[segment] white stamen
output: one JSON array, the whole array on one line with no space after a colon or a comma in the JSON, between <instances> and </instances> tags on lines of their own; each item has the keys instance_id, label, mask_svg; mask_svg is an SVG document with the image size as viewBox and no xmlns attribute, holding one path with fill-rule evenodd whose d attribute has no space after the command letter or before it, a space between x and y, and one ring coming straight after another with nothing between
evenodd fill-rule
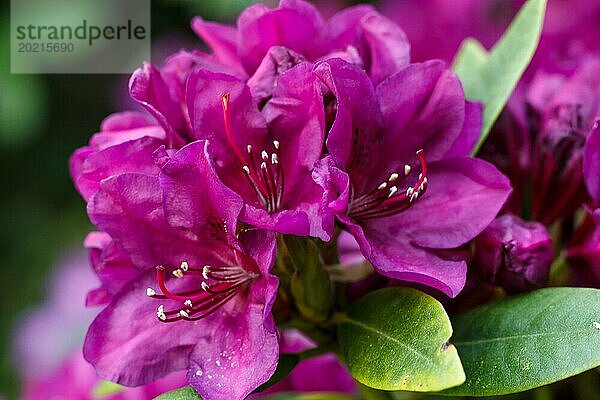
<instances>
[{"instance_id":1,"label":"white stamen","mask_svg":"<svg viewBox=\"0 0 600 400\"><path fill-rule=\"evenodd\" d=\"M398 190L399 189L395 186L392 186L389 190L388 198L392 197Z\"/></svg>"},{"instance_id":2,"label":"white stamen","mask_svg":"<svg viewBox=\"0 0 600 400\"><path fill-rule=\"evenodd\" d=\"M201 288L205 291L209 291L210 287L206 282L202 282L201 284Z\"/></svg>"},{"instance_id":3,"label":"white stamen","mask_svg":"<svg viewBox=\"0 0 600 400\"><path fill-rule=\"evenodd\" d=\"M189 308L192 308L193 306L193 305L190 299L187 299L184 303L185 306Z\"/></svg>"},{"instance_id":4,"label":"white stamen","mask_svg":"<svg viewBox=\"0 0 600 400\"><path fill-rule=\"evenodd\" d=\"M414 188L412 187L408 187L406 191L406 195L409 196L411 196L413 194L414 190Z\"/></svg>"},{"instance_id":5,"label":"white stamen","mask_svg":"<svg viewBox=\"0 0 600 400\"><path fill-rule=\"evenodd\" d=\"M146 291L146 293L148 297L152 297L152 296L156 295L155 289L154 291L152 288L147 288Z\"/></svg>"},{"instance_id":6,"label":"white stamen","mask_svg":"<svg viewBox=\"0 0 600 400\"><path fill-rule=\"evenodd\" d=\"M163 306L162 304L158 306L157 313L156 313L158 318L163 321L167 320L166 319L166 316L164 312L164 304Z\"/></svg>"},{"instance_id":7,"label":"white stamen","mask_svg":"<svg viewBox=\"0 0 600 400\"><path fill-rule=\"evenodd\" d=\"M266 163L264 162L262 162L260 166L261 169L266 169Z\"/></svg>"},{"instance_id":8,"label":"white stamen","mask_svg":"<svg viewBox=\"0 0 600 400\"><path fill-rule=\"evenodd\" d=\"M181 269L177 269L173 271L173 275L177 278L182 278L183 276L184 275L182 270Z\"/></svg>"},{"instance_id":9,"label":"white stamen","mask_svg":"<svg viewBox=\"0 0 600 400\"><path fill-rule=\"evenodd\" d=\"M377 189L380 190L385 189L387 186L387 182L383 182L383 183L379 185Z\"/></svg>"},{"instance_id":10,"label":"white stamen","mask_svg":"<svg viewBox=\"0 0 600 400\"><path fill-rule=\"evenodd\" d=\"M407 164L404 167L404 173L405 175L409 175L411 171L411 166Z\"/></svg>"},{"instance_id":11,"label":"white stamen","mask_svg":"<svg viewBox=\"0 0 600 400\"><path fill-rule=\"evenodd\" d=\"M251 154L252 150L252 146L251 145L247 145L247 153L250 154Z\"/></svg>"},{"instance_id":12,"label":"white stamen","mask_svg":"<svg viewBox=\"0 0 600 400\"><path fill-rule=\"evenodd\" d=\"M250 170L248 166L244 165L242 168L246 174L250 174Z\"/></svg>"},{"instance_id":13,"label":"white stamen","mask_svg":"<svg viewBox=\"0 0 600 400\"><path fill-rule=\"evenodd\" d=\"M271 164L278 164L278 159L277 154L273 153L271 155Z\"/></svg>"},{"instance_id":14,"label":"white stamen","mask_svg":"<svg viewBox=\"0 0 600 400\"><path fill-rule=\"evenodd\" d=\"M188 263L185 261L183 261L180 266L180 269L185 272L187 272L189 268L189 267Z\"/></svg>"},{"instance_id":15,"label":"white stamen","mask_svg":"<svg viewBox=\"0 0 600 400\"><path fill-rule=\"evenodd\" d=\"M275 149L279 149L280 145L279 141L275 140L274 139L273 144L275 148Z\"/></svg>"},{"instance_id":16,"label":"white stamen","mask_svg":"<svg viewBox=\"0 0 600 400\"><path fill-rule=\"evenodd\" d=\"M209 279L208 275L210 271L210 267L209 265L205 265L203 268L202 272L202 276L206 279L208 280Z\"/></svg>"},{"instance_id":17,"label":"white stamen","mask_svg":"<svg viewBox=\"0 0 600 400\"><path fill-rule=\"evenodd\" d=\"M264 149L261 153L261 155L262 159L266 161L267 159L268 161L269 156L268 158L268 154Z\"/></svg>"},{"instance_id":18,"label":"white stamen","mask_svg":"<svg viewBox=\"0 0 600 400\"><path fill-rule=\"evenodd\" d=\"M182 317L189 318L189 314L184 310L180 310L179 313Z\"/></svg>"},{"instance_id":19,"label":"white stamen","mask_svg":"<svg viewBox=\"0 0 600 400\"><path fill-rule=\"evenodd\" d=\"M398 179L399 175L400 174L393 172L395 173L392 173L388 179L389 182L391 182L397 179Z\"/></svg>"},{"instance_id":20,"label":"white stamen","mask_svg":"<svg viewBox=\"0 0 600 400\"><path fill-rule=\"evenodd\" d=\"M421 179L422 177L422 173L420 173L418 177L418 179Z\"/></svg>"},{"instance_id":21,"label":"white stamen","mask_svg":"<svg viewBox=\"0 0 600 400\"><path fill-rule=\"evenodd\" d=\"M419 194L419 192L415 192L410 196L410 200L409 200L411 203L418 198Z\"/></svg>"}]
</instances>

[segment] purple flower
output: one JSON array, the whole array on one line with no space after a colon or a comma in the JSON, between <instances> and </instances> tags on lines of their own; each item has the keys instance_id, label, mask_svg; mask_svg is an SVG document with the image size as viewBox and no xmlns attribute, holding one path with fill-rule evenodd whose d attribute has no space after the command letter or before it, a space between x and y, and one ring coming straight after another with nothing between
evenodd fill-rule
<instances>
[{"instance_id":1,"label":"purple flower","mask_svg":"<svg viewBox=\"0 0 600 400\"><path fill-rule=\"evenodd\" d=\"M319 208L324 191L311 178L314 164L321 156L325 132L323 102L319 80L312 72L312 64L303 62L282 73L278 78L276 87L270 95L268 101L261 107L252 96L252 87L232 76L200 70L190 76L188 82L187 103L195 138L209 140L211 144L210 152L221 180L243 198L245 205L240 217L241 221L260 228L288 234L316 236L327 240L332 231L324 231Z\"/></svg>"},{"instance_id":2,"label":"purple flower","mask_svg":"<svg viewBox=\"0 0 600 400\"><path fill-rule=\"evenodd\" d=\"M539 122L532 160L532 214L534 218L549 225L557 219L573 212L585 199L585 191L582 174L582 161L585 142L593 127L595 120L600 114L600 60L592 59L587 61L569 78L562 75L538 72L529 89L528 101L537 114Z\"/></svg>"},{"instance_id":3,"label":"purple flower","mask_svg":"<svg viewBox=\"0 0 600 400\"><path fill-rule=\"evenodd\" d=\"M86 265L84 254L73 254L61 263L54 273L49 295L44 304L27 314L17 331L15 342L15 361L19 367L23 386L22 400L44 400L55 398L86 400L94 398L93 391L100 382L92 366L87 363L82 356L81 347L85 330L95 315L97 310L85 308L83 302L86 291L90 290L98 281ZM116 394L103 397L107 400L142 400L155 397L162 393L186 385L185 376L180 373L174 373L165 378L141 387L125 389Z\"/></svg>"},{"instance_id":4,"label":"purple flower","mask_svg":"<svg viewBox=\"0 0 600 400\"><path fill-rule=\"evenodd\" d=\"M93 367L84 360L80 349L66 360L55 370L34 380L26 382L21 400L39 400L58 399L81 400L92 400L100 398L93 393L100 382ZM101 396L102 400L145 400L154 398L166 392L185 386L187 382L183 373L176 372L146 385L134 388L127 388L118 390L113 394Z\"/></svg>"},{"instance_id":5,"label":"purple flower","mask_svg":"<svg viewBox=\"0 0 600 400\"><path fill-rule=\"evenodd\" d=\"M124 285L90 326L84 348L84 355L94 366L100 377L128 386L144 385L173 371L186 369L189 382L203 397L213 399L241 399L269 378L275 370L278 356L278 340L276 328L270 311L277 291L277 279L268 272L274 262L275 235L262 231L239 232L239 241L236 234L237 219L243 207L242 199L219 181L209 157L208 142L198 141L181 148L165 163L159 177L135 173L122 174L103 180L100 189L89 201L88 212L92 221L112 238L114 244L127 253L132 264L142 272Z\"/></svg>"},{"instance_id":6,"label":"purple flower","mask_svg":"<svg viewBox=\"0 0 600 400\"><path fill-rule=\"evenodd\" d=\"M76 188L87 201L98 189L101 181L107 177L127 172L136 172L148 174L157 174L159 170L153 159L153 153L157 148L165 143L165 132L160 126L143 114L136 112L124 112L112 114L101 123L100 131L92 136L88 145L75 151L70 160L70 172Z\"/></svg>"},{"instance_id":7,"label":"purple flower","mask_svg":"<svg viewBox=\"0 0 600 400\"><path fill-rule=\"evenodd\" d=\"M508 180L487 162L467 157L476 139L480 124L480 106L466 101L458 78L447 70L442 62L433 61L421 64L412 64L375 87L362 70L341 60L331 60L319 64L315 70L337 99L337 115L326 142L331 156L321 161L315 179L330 190L329 209L357 240L364 255L379 273L393 278L421 283L455 296L465 284L466 262L447 251L465 243L477 235L491 222L511 192Z\"/></svg>"},{"instance_id":8,"label":"purple flower","mask_svg":"<svg viewBox=\"0 0 600 400\"><path fill-rule=\"evenodd\" d=\"M289 375L266 390L252 397L257 399L272 393L283 392L328 392L348 394L356 394L357 388L356 383L343 363L332 353L327 353L312 358L300 361ZM315 343L297 330L288 329L282 332L280 348L280 353L296 353L317 347Z\"/></svg>"},{"instance_id":9,"label":"purple flower","mask_svg":"<svg viewBox=\"0 0 600 400\"><path fill-rule=\"evenodd\" d=\"M285 47L307 60L312 61L334 57L339 57L362 66L376 84L408 64L409 60L409 44L403 31L395 24L375 11L372 7L364 5L348 8L336 14L326 21L315 7L309 3L299 0L281 0L277 9L270 9L263 4L256 4L244 10L238 18L236 27L205 21L198 17L192 21L192 28L209 46L213 52L214 59L249 76L254 74L274 46Z\"/></svg>"},{"instance_id":10,"label":"purple flower","mask_svg":"<svg viewBox=\"0 0 600 400\"><path fill-rule=\"evenodd\" d=\"M552 241L544 225L537 222L528 222L510 214L505 214L492 222L474 241L475 246L474 263L476 269L483 281L500 286L511 292L525 291L540 287L547 283L550 265L553 259L553 248Z\"/></svg>"}]
</instances>

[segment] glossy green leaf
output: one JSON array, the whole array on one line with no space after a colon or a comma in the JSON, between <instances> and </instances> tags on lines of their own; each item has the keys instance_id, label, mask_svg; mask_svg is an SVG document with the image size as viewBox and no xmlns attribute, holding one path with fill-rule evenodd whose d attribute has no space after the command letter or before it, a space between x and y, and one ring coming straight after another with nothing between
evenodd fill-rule
<instances>
[{"instance_id":1,"label":"glossy green leaf","mask_svg":"<svg viewBox=\"0 0 600 400\"><path fill-rule=\"evenodd\" d=\"M524 295L512 297L496 303L484 305L456 318L453 323L455 330L454 341L463 362L467 378L464 384L444 392L453 395L485 396L515 393L555 382L593 368L600 366L600 290L583 288L546 288Z\"/></svg>"},{"instance_id":2,"label":"glossy green leaf","mask_svg":"<svg viewBox=\"0 0 600 400\"><path fill-rule=\"evenodd\" d=\"M284 378L291 372L300 361L300 356L297 354L280 354L276 370L269 380L256 389L254 392L260 392L270 387Z\"/></svg>"},{"instance_id":3,"label":"glossy green leaf","mask_svg":"<svg viewBox=\"0 0 600 400\"><path fill-rule=\"evenodd\" d=\"M447 342L453 332L450 321L441 304L432 297L412 288L397 287L382 289L369 294L350 306L347 314L340 319L338 331L340 346L350 371L356 380L370 387L385 390L435 391L461 384L466 379L455 347Z\"/></svg>"},{"instance_id":4,"label":"glossy green leaf","mask_svg":"<svg viewBox=\"0 0 600 400\"><path fill-rule=\"evenodd\" d=\"M103 380L98 383L94 389L93 394L94 398L100 398L111 395L116 394L126 389L124 386L108 381Z\"/></svg>"},{"instance_id":5,"label":"glossy green leaf","mask_svg":"<svg viewBox=\"0 0 600 400\"><path fill-rule=\"evenodd\" d=\"M155 398L154 400L202 400L199 394L190 386L187 386L180 389L174 390L163 394Z\"/></svg>"},{"instance_id":6,"label":"glossy green leaf","mask_svg":"<svg viewBox=\"0 0 600 400\"><path fill-rule=\"evenodd\" d=\"M505 33L489 53L474 39L470 38L464 41L454 61L453 70L461 79L466 95L468 99L481 101L484 105L482 132L473 153L477 152L485 140L490 130L526 68L529 64L537 47L542 29L546 4L546 0L528 0L513 21Z\"/></svg>"},{"instance_id":7,"label":"glossy green leaf","mask_svg":"<svg viewBox=\"0 0 600 400\"><path fill-rule=\"evenodd\" d=\"M260 397L261 400L356 400L356 397L349 396L335 393L319 392L315 392L313 393L281 393L274 395L264 397Z\"/></svg>"}]
</instances>

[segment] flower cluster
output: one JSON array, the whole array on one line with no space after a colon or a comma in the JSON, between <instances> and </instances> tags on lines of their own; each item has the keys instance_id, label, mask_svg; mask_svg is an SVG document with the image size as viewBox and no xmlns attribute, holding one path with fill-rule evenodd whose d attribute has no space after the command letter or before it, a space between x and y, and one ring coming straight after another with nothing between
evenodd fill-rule
<instances>
[{"instance_id":1,"label":"flower cluster","mask_svg":"<svg viewBox=\"0 0 600 400\"><path fill-rule=\"evenodd\" d=\"M573 73L556 75L541 71L519 87L494 129L479 158L470 156L481 131L482 104L466 100L461 83L442 60L410 62L408 38L398 26L369 6L350 7L325 20L314 6L301 0L282 0L275 10L258 3L241 12L234 27L195 18L191 27L210 49L210 53L181 50L159 66L145 64L130 77L130 94L147 112L122 112L108 116L86 146L76 151L69 162L74 183L87 203L87 213L97 229L85 239L92 265L102 285L88 293L87 304L104 306L87 333L83 353L100 377L126 386L146 385L174 371L186 370L188 383L206 400L244 399L270 379L276 370L280 353L301 351L314 345L304 336L295 339L299 346L288 346L295 334L289 327L317 326L324 332L346 302L332 300L340 295L355 298L374 288L389 285L415 285L445 299L456 297L467 283L467 262L474 267L472 279L505 288L509 292L529 290L546 284L554 255L553 242L545 226L569 219L591 197L588 221L579 228L568 249L568 258L600 281L599 248L600 198L600 130L595 122L600 110L600 62L588 57ZM317 269L350 284L304 283L297 277L309 265L307 248L316 248ZM328 359L328 372L339 371L339 387L318 387L343 392L356 390L343 367L334 359ZM311 305L295 301L299 291L327 308L312 313ZM530 215L522 209L531 198Z\"/></svg>"}]
</instances>

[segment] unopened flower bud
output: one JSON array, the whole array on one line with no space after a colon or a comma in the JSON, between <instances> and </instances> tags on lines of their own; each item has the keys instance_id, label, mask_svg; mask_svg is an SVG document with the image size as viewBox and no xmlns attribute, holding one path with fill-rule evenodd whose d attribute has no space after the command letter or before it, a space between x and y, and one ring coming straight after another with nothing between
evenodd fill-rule
<instances>
[{"instance_id":1,"label":"unopened flower bud","mask_svg":"<svg viewBox=\"0 0 600 400\"><path fill-rule=\"evenodd\" d=\"M545 227L541 223L525 221L509 213L495 219L475 240L475 249L474 264L482 280L504 288L510 292L516 292L528 290L544 285L547 281L550 267L553 257L553 250L552 241Z\"/></svg>"}]
</instances>

